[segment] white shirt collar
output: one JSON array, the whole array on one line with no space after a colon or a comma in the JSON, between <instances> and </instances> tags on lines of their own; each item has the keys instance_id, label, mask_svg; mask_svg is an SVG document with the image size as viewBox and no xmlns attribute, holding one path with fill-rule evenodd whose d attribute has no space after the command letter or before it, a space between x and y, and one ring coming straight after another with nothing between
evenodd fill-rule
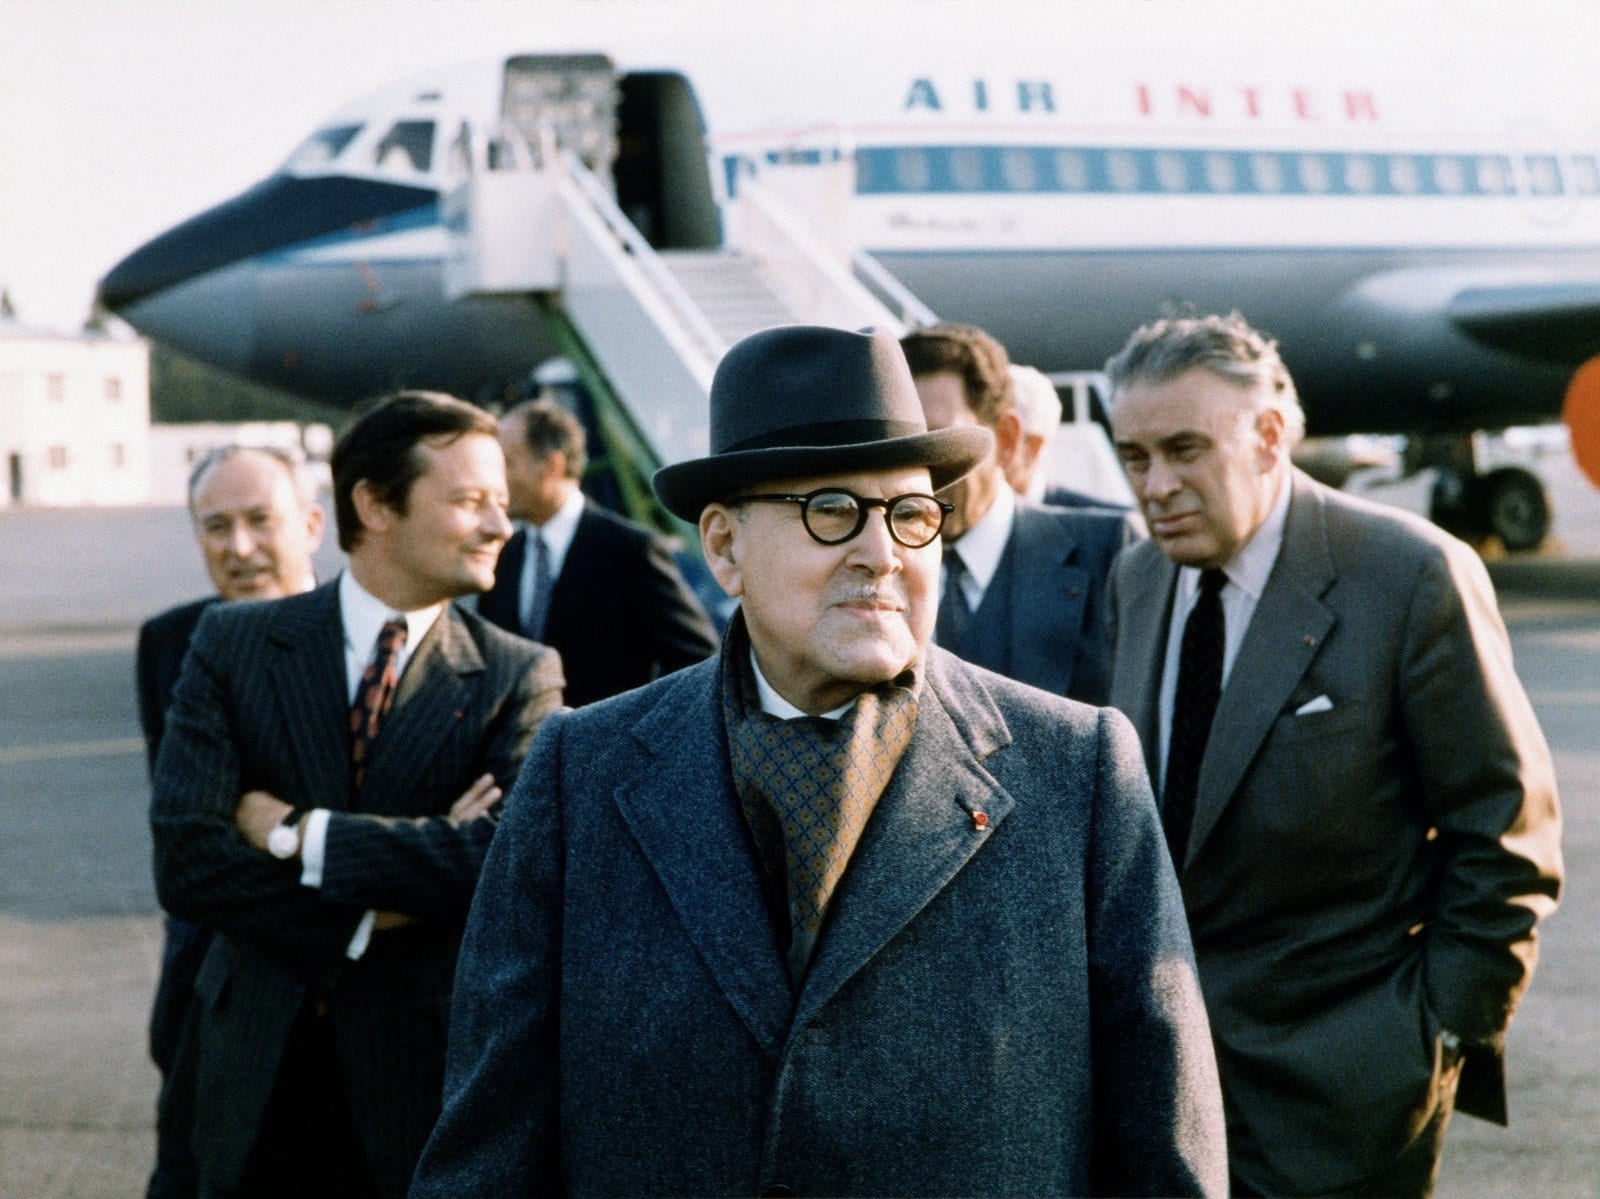
<instances>
[{"instance_id":1,"label":"white shirt collar","mask_svg":"<svg viewBox=\"0 0 1600 1199\"><path fill-rule=\"evenodd\" d=\"M357 581L349 570L344 570L339 579L339 602L347 652L353 657L358 655L363 663L370 660L383 624L396 616L403 617L407 625L407 640L400 657L401 668L444 610L444 603L409 612L400 613L371 594Z\"/></svg>"},{"instance_id":2,"label":"white shirt collar","mask_svg":"<svg viewBox=\"0 0 1600 1199\"><path fill-rule=\"evenodd\" d=\"M998 568L1010 536L1015 517L1016 496L1009 486L1000 478L995 499L986 513L951 546L961 557L962 564L980 592L986 591Z\"/></svg>"},{"instance_id":3,"label":"white shirt collar","mask_svg":"<svg viewBox=\"0 0 1600 1199\"><path fill-rule=\"evenodd\" d=\"M810 715L787 701L772 687L762 672L752 647L749 654L761 710L765 713L779 719L794 719ZM836 709L820 714L822 718L837 720L843 717L857 702L853 699Z\"/></svg>"},{"instance_id":4,"label":"white shirt collar","mask_svg":"<svg viewBox=\"0 0 1600 1199\"><path fill-rule=\"evenodd\" d=\"M1222 568L1229 582L1247 594L1253 602L1258 602L1276 562L1283 540L1292 488L1289 475L1285 470L1279 486L1279 493L1265 520L1241 549ZM1183 567L1180 582L1186 594L1198 590L1200 569L1192 567Z\"/></svg>"},{"instance_id":5,"label":"white shirt collar","mask_svg":"<svg viewBox=\"0 0 1600 1199\"><path fill-rule=\"evenodd\" d=\"M536 535L542 537L548 549L550 573L552 580L559 575L585 506L585 497L580 488L574 487L560 508L541 526L530 523L525 525L530 539ZM528 553L525 560L532 561L533 555Z\"/></svg>"}]
</instances>

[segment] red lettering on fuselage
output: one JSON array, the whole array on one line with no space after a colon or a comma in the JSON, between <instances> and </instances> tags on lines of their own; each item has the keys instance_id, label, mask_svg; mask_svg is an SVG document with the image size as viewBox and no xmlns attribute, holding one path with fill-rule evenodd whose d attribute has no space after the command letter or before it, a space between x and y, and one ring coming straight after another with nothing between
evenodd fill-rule
<instances>
[{"instance_id":1,"label":"red lettering on fuselage","mask_svg":"<svg viewBox=\"0 0 1600 1199\"><path fill-rule=\"evenodd\" d=\"M1138 82L1132 91L1136 115L1145 118L1194 121L1271 121L1318 124L1332 120L1371 124L1380 120L1376 94L1365 88L1349 88L1334 92L1305 87L1274 89L1252 84L1218 88L1188 83L1165 85Z\"/></svg>"}]
</instances>

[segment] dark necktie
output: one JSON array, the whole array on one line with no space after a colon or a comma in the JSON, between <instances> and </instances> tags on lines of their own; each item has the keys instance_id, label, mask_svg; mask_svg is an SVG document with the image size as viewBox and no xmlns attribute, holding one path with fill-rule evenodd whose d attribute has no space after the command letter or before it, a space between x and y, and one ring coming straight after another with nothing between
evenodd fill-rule
<instances>
[{"instance_id":1,"label":"dark necktie","mask_svg":"<svg viewBox=\"0 0 1600 1199\"><path fill-rule=\"evenodd\" d=\"M552 585L549 548L540 530L530 528L528 532L528 550L533 554L534 568L532 586L523 623L523 635L537 641L543 636L549 608Z\"/></svg>"},{"instance_id":2,"label":"dark necktie","mask_svg":"<svg viewBox=\"0 0 1600 1199\"><path fill-rule=\"evenodd\" d=\"M398 680L398 654L407 641L408 628L405 620L397 618L385 622L380 631L374 656L361 677L352 706L350 718L353 788L358 793L362 787L382 722L392 705Z\"/></svg>"},{"instance_id":3,"label":"dark necktie","mask_svg":"<svg viewBox=\"0 0 1600 1199\"><path fill-rule=\"evenodd\" d=\"M942 647L958 653L973 619L973 611L968 602L963 583L968 573L960 554L953 545L946 545L943 556L944 582L935 631L936 641Z\"/></svg>"},{"instance_id":4,"label":"dark necktie","mask_svg":"<svg viewBox=\"0 0 1600 1199\"><path fill-rule=\"evenodd\" d=\"M1200 772L1222 686L1225 634L1225 623L1220 594L1228 579L1220 568L1201 571L1199 595L1186 621L1181 645L1177 683L1169 742L1162 811L1163 824L1174 863L1181 869L1189 840Z\"/></svg>"}]
</instances>

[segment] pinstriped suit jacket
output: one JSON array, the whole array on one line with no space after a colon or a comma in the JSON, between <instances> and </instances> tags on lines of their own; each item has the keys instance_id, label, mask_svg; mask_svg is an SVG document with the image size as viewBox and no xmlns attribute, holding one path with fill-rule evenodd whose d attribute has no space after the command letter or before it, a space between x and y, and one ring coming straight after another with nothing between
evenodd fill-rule
<instances>
[{"instance_id":1,"label":"pinstriped suit jacket","mask_svg":"<svg viewBox=\"0 0 1600 1199\"><path fill-rule=\"evenodd\" d=\"M155 771L152 813L158 895L167 910L219 932L196 981L196 1000L176 1068L192 1071L195 1094L195 1146L204 1186L223 1193L238 1183L293 1019L310 985L329 988L352 1112L383 1195L401 1194L438 1107L450 989L462 926L494 825L483 819L456 827L442 817L473 779L487 771L508 790L539 722L560 704L561 673L557 655L449 605L413 654L374 752L365 788L351 796L346 673L336 583L270 603L217 605L200 621L173 702ZM299 884L299 862L278 862L247 846L234 829L233 812L240 793L259 787L299 807L331 809L323 887L316 891ZM364 910L396 909L419 917L413 926L376 935L360 962L348 962L344 951Z\"/></svg>"}]
</instances>

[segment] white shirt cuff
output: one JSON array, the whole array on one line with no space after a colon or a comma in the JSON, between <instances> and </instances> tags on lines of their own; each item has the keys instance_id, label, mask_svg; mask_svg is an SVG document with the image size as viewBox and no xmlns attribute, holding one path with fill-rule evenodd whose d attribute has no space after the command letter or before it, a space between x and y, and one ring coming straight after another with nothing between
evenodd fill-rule
<instances>
[{"instance_id":1,"label":"white shirt cuff","mask_svg":"<svg viewBox=\"0 0 1600 1199\"><path fill-rule=\"evenodd\" d=\"M323 879L327 830L330 814L327 809L313 809L306 818L301 847L302 871L300 881L303 886L320 889Z\"/></svg>"},{"instance_id":2,"label":"white shirt cuff","mask_svg":"<svg viewBox=\"0 0 1600 1199\"><path fill-rule=\"evenodd\" d=\"M346 951L347 960L360 960L368 947L374 928L376 911L369 909L363 916L353 934Z\"/></svg>"}]
</instances>

